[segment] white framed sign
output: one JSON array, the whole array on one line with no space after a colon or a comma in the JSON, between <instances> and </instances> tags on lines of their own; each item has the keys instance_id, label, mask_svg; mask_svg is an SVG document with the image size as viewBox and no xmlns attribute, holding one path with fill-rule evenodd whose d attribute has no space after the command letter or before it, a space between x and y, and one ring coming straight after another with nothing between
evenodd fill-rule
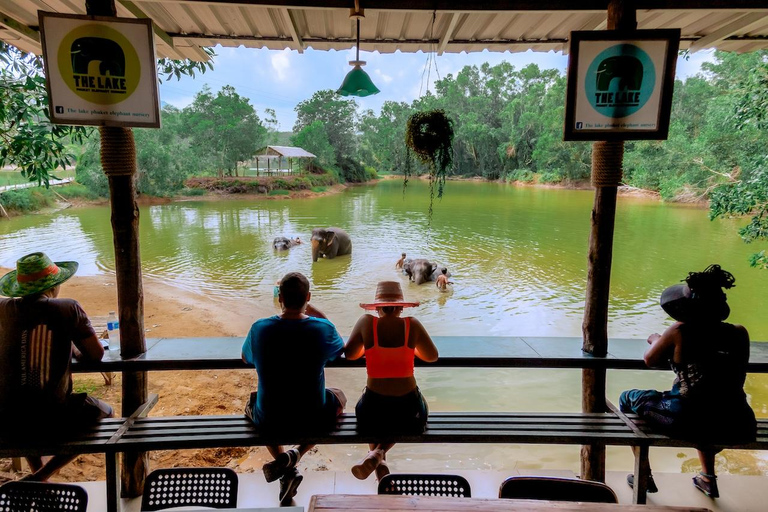
<instances>
[{"instance_id":1,"label":"white framed sign","mask_svg":"<svg viewBox=\"0 0 768 512\"><path fill-rule=\"evenodd\" d=\"M680 29L642 30L632 32L610 31L571 32L568 68L564 140L606 140L667 139L676 61L680 36Z\"/></svg>"},{"instance_id":2,"label":"white framed sign","mask_svg":"<svg viewBox=\"0 0 768 512\"><path fill-rule=\"evenodd\" d=\"M160 128L159 103L152 21L148 19L136 19L74 15L40 12L39 17L51 122L59 124Z\"/></svg>"}]
</instances>

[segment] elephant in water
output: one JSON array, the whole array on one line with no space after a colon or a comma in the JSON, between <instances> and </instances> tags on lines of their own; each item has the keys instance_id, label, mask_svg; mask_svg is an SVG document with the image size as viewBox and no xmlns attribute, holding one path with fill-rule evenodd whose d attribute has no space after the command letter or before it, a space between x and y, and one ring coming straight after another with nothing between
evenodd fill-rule
<instances>
[{"instance_id":1,"label":"elephant in water","mask_svg":"<svg viewBox=\"0 0 768 512\"><path fill-rule=\"evenodd\" d=\"M326 228L313 228L311 240L313 262L317 261L319 257L324 257L330 259L334 258L339 255L351 254L352 248L351 240L348 234L342 229L335 227L330 227Z\"/></svg>"},{"instance_id":2,"label":"elephant in water","mask_svg":"<svg viewBox=\"0 0 768 512\"><path fill-rule=\"evenodd\" d=\"M418 259L407 259L404 261L403 268L404 272L409 276L409 279L417 284L422 284L429 281L435 281L445 267L428 261L429 260L420 258ZM451 277L450 272L447 272L446 276Z\"/></svg>"},{"instance_id":3,"label":"elephant in water","mask_svg":"<svg viewBox=\"0 0 768 512\"><path fill-rule=\"evenodd\" d=\"M273 248L278 251L287 250L293 247L302 243L301 239L297 236L295 239L291 239L284 237L276 237L273 241Z\"/></svg>"}]
</instances>

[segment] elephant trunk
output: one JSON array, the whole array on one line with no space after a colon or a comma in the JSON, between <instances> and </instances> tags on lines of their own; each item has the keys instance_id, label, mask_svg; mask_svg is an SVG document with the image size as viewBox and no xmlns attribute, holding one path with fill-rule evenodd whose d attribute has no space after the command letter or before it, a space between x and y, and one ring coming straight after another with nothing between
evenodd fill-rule
<instances>
[{"instance_id":1,"label":"elephant trunk","mask_svg":"<svg viewBox=\"0 0 768 512\"><path fill-rule=\"evenodd\" d=\"M312 260L313 262L317 262L320 251L319 241L314 239L313 238L311 242L312 250Z\"/></svg>"}]
</instances>

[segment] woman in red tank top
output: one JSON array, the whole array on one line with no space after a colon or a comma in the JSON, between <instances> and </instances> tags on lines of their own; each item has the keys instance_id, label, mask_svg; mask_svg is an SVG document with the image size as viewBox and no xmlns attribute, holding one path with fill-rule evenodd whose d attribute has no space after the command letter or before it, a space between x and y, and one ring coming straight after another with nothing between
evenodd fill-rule
<instances>
[{"instance_id":1,"label":"woman in red tank top","mask_svg":"<svg viewBox=\"0 0 768 512\"><path fill-rule=\"evenodd\" d=\"M422 324L413 317L400 318L403 308L418 306L418 302L405 302L399 282L386 281L378 283L374 304L360 304L365 310L376 310L379 317L364 314L355 325L345 348L345 358L352 360L365 356L367 372L367 385L356 407L359 430L383 435L395 432L423 432L427 421L428 407L417 386L414 374L414 357L430 363L437 360L438 351ZM375 470L378 479L389 473L386 463L386 453L395 444L391 443L375 443L370 445L369 454L351 469L357 479L365 479Z\"/></svg>"}]
</instances>

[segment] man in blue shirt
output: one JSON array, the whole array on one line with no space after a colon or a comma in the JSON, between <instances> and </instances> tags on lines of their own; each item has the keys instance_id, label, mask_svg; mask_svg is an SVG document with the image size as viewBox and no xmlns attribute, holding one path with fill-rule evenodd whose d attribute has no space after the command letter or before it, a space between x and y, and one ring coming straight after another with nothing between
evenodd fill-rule
<instances>
[{"instance_id":1,"label":"man in blue shirt","mask_svg":"<svg viewBox=\"0 0 768 512\"><path fill-rule=\"evenodd\" d=\"M310 305L309 281L303 274L293 272L283 277L279 286L279 300L283 313L256 321L252 326L243 345L242 356L244 361L255 366L258 376L258 391L252 394L246 408L246 414L263 431L305 433L309 430L331 430L348 401L340 389L325 387L324 365L344 353L343 341L333 324L319 311ZM280 478L280 504L289 504L303 478L296 467L299 460L314 445L302 445L286 451L280 446L266 446L274 460L264 465L263 470L268 483Z\"/></svg>"}]
</instances>

